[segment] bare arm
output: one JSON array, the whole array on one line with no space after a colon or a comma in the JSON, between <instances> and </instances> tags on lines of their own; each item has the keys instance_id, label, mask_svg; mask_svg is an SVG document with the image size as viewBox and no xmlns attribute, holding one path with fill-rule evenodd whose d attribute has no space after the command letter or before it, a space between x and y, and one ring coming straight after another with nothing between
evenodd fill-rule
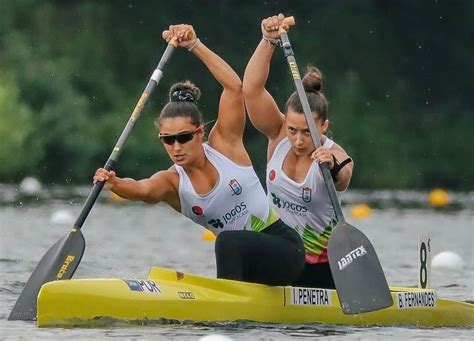
<instances>
[{"instance_id":1,"label":"bare arm","mask_svg":"<svg viewBox=\"0 0 474 341\"><path fill-rule=\"evenodd\" d=\"M282 126L284 121L284 117L270 93L264 88L269 75L271 59L275 50L275 46L268 42L262 39L257 47L248 64L245 71L243 81L243 90L249 117L254 126L265 135L270 141L276 139L282 131ZM279 39L277 30L279 26L283 21L283 15L271 17L263 20L261 25L263 35L271 39Z\"/></svg>"},{"instance_id":2,"label":"bare arm","mask_svg":"<svg viewBox=\"0 0 474 341\"><path fill-rule=\"evenodd\" d=\"M206 66L215 78L223 87L223 91L220 98L218 116L217 121L209 135L209 144L236 162L241 164L250 165L250 159L244 147L242 139L245 125L245 109L242 91L242 82L239 77L231 67L220 57L201 42L197 37L192 26L188 25L174 25L169 27L169 33L165 39L168 41L173 37L178 40L178 46L185 47L198 57ZM192 31L191 39L186 39L187 32Z\"/></svg>"},{"instance_id":3,"label":"bare arm","mask_svg":"<svg viewBox=\"0 0 474 341\"><path fill-rule=\"evenodd\" d=\"M253 125L270 140L276 139L279 135L284 121L284 117L270 93L264 88L269 75L270 65L271 58L275 49L274 46L262 40L257 47L248 64L245 71L243 81L243 91L249 118Z\"/></svg>"},{"instance_id":4,"label":"bare arm","mask_svg":"<svg viewBox=\"0 0 474 341\"><path fill-rule=\"evenodd\" d=\"M339 172L336 177L335 186L337 191L344 191L348 188L352 175L354 164L353 160L351 162L344 166ZM340 163L346 160L349 156L341 146L334 144L331 150L336 159Z\"/></svg>"},{"instance_id":5,"label":"bare arm","mask_svg":"<svg viewBox=\"0 0 474 341\"><path fill-rule=\"evenodd\" d=\"M342 147L335 143L330 149L324 147L320 147L315 150L311 156L314 161L320 163L328 163L329 169L333 169L335 164L334 163L333 155L335 157L338 163L341 163L350 157L349 156ZM335 187L337 191L344 191L348 188L352 175L354 164L353 160L351 162L344 166L338 173L334 181Z\"/></svg>"},{"instance_id":6,"label":"bare arm","mask_svg":"<svg viewBox=\"0 0 474 341\"><path fill-rule=\"evenodd\" d=\"M220 57L202 43L198 43L191 51L204 63L215 78L223 86L223 91L220 98L218 116L217 121L209 138L211 143L221 146L223 143L232 148L239 147L243 148L242 138L245 125L245 110L242 89L242 83L239 77L233 69Z\"/></svg>"},{"instance_id":7,"label":"bare arm","mask_svg":"<svg viewBox=\"0 0 474 341\"><path fill-rule=\"evenodd\" d=\"M176 209L176 199L178 198L177 185L176 181L177 177L172 171L160 171L156 173L151 177L147 179L137 180L130 178L121 178L117 177L114 171L108 171L100 167L96 172L93 178L94 183L101 181L106 181L105 188L109 189L121 197L132 200L137 200L151 203L166 202L171 206Z\"/></svg>"}]
</instances>

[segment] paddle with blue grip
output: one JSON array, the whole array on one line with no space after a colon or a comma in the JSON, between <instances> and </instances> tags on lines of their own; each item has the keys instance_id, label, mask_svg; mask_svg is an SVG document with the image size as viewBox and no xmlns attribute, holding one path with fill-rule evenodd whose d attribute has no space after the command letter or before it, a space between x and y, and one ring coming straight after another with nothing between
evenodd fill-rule
<instances>
[{"instance_id":1,"label":"paddle with blue grip","mask_svg":"<svg viewBox=\"0 0 474 341\"><path fill-rule=\"evenodd\" d=\"M67 235L56 242L46 253L39 262L34 271L26 283L7 320L35 320L37 313L37 297L42 285L51 281L69 279L72 277L80 262L84 253L85 247L85 241L81 229L103 187L105 182L96 182L93 187L77 219ZM172 56L177 45L177 41L172 39L168 44L159 62L143 92L116 144L104 167L107 171L113 169L134 126L141 114L152 92L162 78L163 70L165 66ZM186 35L186 39L190 39L191 30Z\"/></svg>"},{"instance_id":2,"label":"paddle with blue grip","mask_svg":"<svg viewBox=\"0 0 474 341\"><path fill-rule=\"evenodd\" d=\"M338 223L332 233L328 242L328 250L329 262L342 310L346 314L358 314L386 308L393 304L392 298L386 278L374 248L366 236L359 230L347 222L344 217L340 203L337 197L335 186L327 163L322 163L320 167ZM321 146L321 140L314 121L291 45L286 30L280 27L279 32L283 51L288 63L310 132L314 144L317 148ZM287 17L283 22L289 26L294 25L294 17Z\"/></svg>"}]
</instances>

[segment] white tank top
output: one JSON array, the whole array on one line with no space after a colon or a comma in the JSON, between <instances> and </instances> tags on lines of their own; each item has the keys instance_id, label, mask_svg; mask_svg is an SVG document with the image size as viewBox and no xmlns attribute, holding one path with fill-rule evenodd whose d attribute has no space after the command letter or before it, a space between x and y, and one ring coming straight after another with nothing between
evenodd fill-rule
<instances>
[{"instance_id":1,"label":"white tank top","mask_svg":"<svg viewBox=\"0 0 474 341\"><path fill-rule=\"evenodd\" d=\"M335 214L327 190L324 179L316 162L313 161L303 182L297 183L286 175L283 170L283 164L286 157L291 148L291 144L286 136L277 146L267 166L267 174L266 179L269 203L284 223L295 229L300 235L305 246L306 256L306 262L311 264L328 262L327 253L327 242L336 223ZM327 137L323 146L330 149L335 143Z\"/></svg>"},{"instance_id":2,"label":"white tank top","mask_svg":"<svg viewBox=\"0 0 474 341\"><path fill-rule=\"evenodd\" d=\"M174 165L179 175L179 195L182 213L187 217L217 235L221 232L227 230L251 230L259 232L278 220L278 216L270 209L265 192L252 166L240 166L207 144L203 144L205 155L218 172L219 178L214 188L206 194L201 195L196 192L186 172L181 166Z\"/></svg>"}]
</instances>

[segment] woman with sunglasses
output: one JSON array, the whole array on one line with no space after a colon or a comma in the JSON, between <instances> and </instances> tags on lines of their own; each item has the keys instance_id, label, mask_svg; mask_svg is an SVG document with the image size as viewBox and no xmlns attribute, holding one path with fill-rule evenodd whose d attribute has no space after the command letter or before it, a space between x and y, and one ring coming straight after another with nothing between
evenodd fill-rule
<instances>
[{"instance_id":1,"label":"woman with sunglasses","mask_svg":"<svg viewBox=\"0 0 474 341\"><path fill-rule=\"evenodd\" d=\"M335 214L318 164L328 163L337 191L344 191L348 186L352 175L353 165L352 161L344 150L325 135L329 125L327 100L321 91L322 75L317 68L309 68L302 81L321 140L321 147L315 149L297 92L292 93L286 103L284 113L280 111L275 101L265 87L269 74L271 59L279 39L278 30L285 17L281 14L262 20L261 27L263 37L248 64L244 74L243 91L249 116L254 126L268 138L267 161L267 188L269 201L284 222L295 229L300 235L305 245L306 263L303 275L293 284L300 286L330 288L335 288L328 261L327 248L328 240L336 223ZM289 26L285 25L284 29L288 30Z\"/></svg>"},{"instance_id":2,"label":"woman with sunglasses","mask_svg":"<svg viewBox=\"0 0 474 341\"><path fill-rule=\"evenodd\" d=\"M184 38L187 31L194 32L192 26L186 25L170 26L167 41L174 37L178 40L178 46L186 48L198 57L206 66L223 88L219 104L218 118L205 143L202 115L196 104L200 96L200 90L189 81L174 84L169 91L170 101L165 105L155 123L159 131L159 137L174 165L167 170L159 171L147 179L139 180L117 177L114 171L97 170L93 182L106 181L106 188L125 198L153 203L164 202L196 223L211 231L217 236L215 247L217 277L273 285L288 285L298 278L304 269L304 247L298 234L282 222L270 207L265 193L253 168L248 154L243 146L243 134L245 123L245 112L241 80L227 63L207 47L194 35L189 41Z\"/></svg>"}]
</instances>

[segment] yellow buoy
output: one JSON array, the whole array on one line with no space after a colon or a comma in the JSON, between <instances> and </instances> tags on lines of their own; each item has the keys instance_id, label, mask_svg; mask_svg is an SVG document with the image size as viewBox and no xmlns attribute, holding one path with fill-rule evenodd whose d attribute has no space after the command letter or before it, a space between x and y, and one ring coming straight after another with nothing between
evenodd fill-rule
<instances>
[{"instance_id":1,"label":"yellow buoy","mask_svg":"<svg viewBox=\"0 0 474 341\"><path fill-rule=\"evenodd\" d=\"M210 231L206 229L206 230L203 231L202 235L202 239L206 241L214 241L216 240L216 236Z\"/></svg>"},{"instance_id":2,"label":"yellow buoy","mask_svg":"<svg viewBox=\"0 0 474 341\"><path fill-rule=\"evenodd\" d=\"M111 192L110 198L113 200L111 201L119 202L123 202L127 200L127 199L124 198L111 191L110 194Z\"/></svg>"},{"instance_id":3,"label":"yellow buoy","mask_svg":"<svg viewBox=\"0 0 474 341\"><path fill-rule=\"evenodd\" d=\"M435 207L442 207L446 206L449 202L449 197L447 191L446 191L442 189L438 188L433 190L428 194L427 199L428 202L430 206Z\"/></svg>"},{"instance_id":4,"label":"yellow buoy","mask_svg":"<svg viewBox=\"0 0 474 341\"><path fill-rule=\"evenodd\" d=\"M372 209L366 204L359 204L352 206L352 208L350 210L350 214L352 218L365 218L370 217L372 213Z\"/></svg>"}]
</instances>

